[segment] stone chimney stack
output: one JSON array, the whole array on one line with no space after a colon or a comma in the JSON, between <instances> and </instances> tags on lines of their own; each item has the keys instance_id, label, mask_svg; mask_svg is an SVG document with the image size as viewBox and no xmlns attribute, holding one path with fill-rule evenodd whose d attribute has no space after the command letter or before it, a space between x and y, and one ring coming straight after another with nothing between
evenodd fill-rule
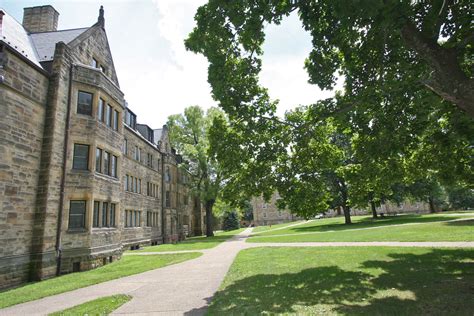
<instances>
[{"instance_id":1,"label":"stone chimney stack","mask_svg":"<svg viewBox=\"0 0 474 316\"><path fill-rule=\"evenodd\" d=\"M23 26L27 31L31 33L42 32L46 32L57 31L58 19L59 13L50 5L45 5L43 6L38 6L34 7L24 8Z\"/></svg>"}]
</instances>

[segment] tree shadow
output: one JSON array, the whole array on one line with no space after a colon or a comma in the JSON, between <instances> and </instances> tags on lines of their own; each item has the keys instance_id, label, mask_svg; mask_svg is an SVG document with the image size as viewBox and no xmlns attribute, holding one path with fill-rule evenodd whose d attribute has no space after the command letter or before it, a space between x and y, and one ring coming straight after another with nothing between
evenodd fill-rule
<instances>
[{"instance_id":1,"label":"tree shadow","mask_svg":"<svg viewBox=\"0 0 474 316\"><path fill-rule=\"evenodd\" d=\"M468 219L466 220L453 222L449 222L445 223L446 225L453 226L474 226L474 219Z\"/></svg>"},{"instance_id":2,"label":"tree shadow","mask_svg":"<svg viewBox=\"0 0 474 316\"><path fill-rule=\"evenodd\" d=\"M437 249L424 254L389 253L389 259L366 261L357 266L352 270L345 270L333 265L306 269L296 273L274 274L260 274L239 280L216 293L209 311L209 315L251 315L264 313L273 314L301 313L308 314L325 314L329 313L371 315L413 315L442 314L471 315L474 308L474 254L472 250L454 249Z\"/></svg>"}]
</instances>

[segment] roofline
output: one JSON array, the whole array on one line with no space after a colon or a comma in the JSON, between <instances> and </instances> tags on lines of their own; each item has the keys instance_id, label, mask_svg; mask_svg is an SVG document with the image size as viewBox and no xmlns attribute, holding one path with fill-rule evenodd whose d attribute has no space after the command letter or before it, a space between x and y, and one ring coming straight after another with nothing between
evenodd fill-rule
<instances>
[{"instance_id":1,"label":"roofline","mask_svg":"<svg viewBox=\"0 0 474 316\"><path fill-rule=\"evenodd\" d=\"M1 38L0 39L0 43L4 44L12 53L40 72L46 76L49 77L50 75L47 71L33 62L28 58L20 53L16 50L9 44L6 42Z\"/></svg>"},{"instance_id":2,"label":"roofline","mask_svg":"<svg viewBox=\"0 0 474 316\"><path fill-rule=\"evenodd\" d=\"M52 31L36 32L30 32L28 33L29 35L34 34L52 33L54 33L66 31L70 31L83 29L85 30L91 28L89 27L80 27L82 28L77 28L67 29Z\"/></svg>"}]
</instances>

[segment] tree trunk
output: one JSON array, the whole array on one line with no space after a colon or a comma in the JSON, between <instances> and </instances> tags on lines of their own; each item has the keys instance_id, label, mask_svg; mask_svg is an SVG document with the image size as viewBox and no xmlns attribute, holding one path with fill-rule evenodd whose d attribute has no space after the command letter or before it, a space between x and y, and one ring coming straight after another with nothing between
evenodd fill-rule
<instances>
[{"instance_id":1,"label":"tree trunk","mask_svg":"<svg viewBox=\"0 0 474 316\"><path fill-rule=\"evenodd\" d=\"M432 70L430 77L424 81L424 85L444 99L454 104L459 108L463 110L472 118L474 118L474 80L469 78L463 71L460 66L458 60L457 52L455 48L449 48L441 47L436 41L425 36L419 31L413 23L407 21L401 32L401 36L406 45L417 53L419 57L425 61Z\"/></svg>"},{"instance_id":2,"label":"tree trunk","mask_svg":"<svg viewBox=\"0 0 474 316\"><path fill-rule=\"evenodd\" d=\"M377 219L378 216L377 215L376 207L375 203L373 199L371 199L370 202L372 213L373 219Z\"/></svg>"},{"instance_id":3,"label":"tree trunk","mask_svg":"<svg viewBox=\"0 0 474 316\"><path fill-rule=\"evenodd\" d=\"M208 200L210 201L206 201L205 205L206 213L206 235L207 237L211 237L214 236L213 232L212 213L212 209L215 202L214 200Z\"/></svg>"},{"instance_id":4,"label":"tree trunk","mask_svg":"<svg viewBox=\"0 0 474 316\"><path fill-rule=\"evenodd\" d=\"M343 209L345 220L345 224L352 224L351 219L350 211L350 207L348 205L344 204Z\"/></svg>"},{"instance_id":5,"label":"tree trunk","mask_svg":"<svg viewBox=\"0 0 474 316\"><path fill-rule=\"evenodd\" d=\"M429 196L428 198L430 210L430 213L435 213L436 211L434 201L432 196Z\"/></svg>"}]
</instances>

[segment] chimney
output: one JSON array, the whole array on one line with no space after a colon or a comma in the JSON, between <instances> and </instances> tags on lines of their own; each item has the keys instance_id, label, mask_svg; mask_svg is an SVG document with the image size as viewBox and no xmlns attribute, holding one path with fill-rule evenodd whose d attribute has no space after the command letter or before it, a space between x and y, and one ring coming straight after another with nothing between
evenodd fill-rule
<instances>
[{"instance_id":1,"label":"chimney","mask_svg":"<svg viewBox=\"0 0 474 316\"><path fill-rule=\"evenodd\" d=\"M23 26L27 31L31 33L42 32L46 32L57 31L58 19L59 13L50 5L45 5L43 6L38 6L34 7L24 8Z\"/></svg>"}]
</instances>

